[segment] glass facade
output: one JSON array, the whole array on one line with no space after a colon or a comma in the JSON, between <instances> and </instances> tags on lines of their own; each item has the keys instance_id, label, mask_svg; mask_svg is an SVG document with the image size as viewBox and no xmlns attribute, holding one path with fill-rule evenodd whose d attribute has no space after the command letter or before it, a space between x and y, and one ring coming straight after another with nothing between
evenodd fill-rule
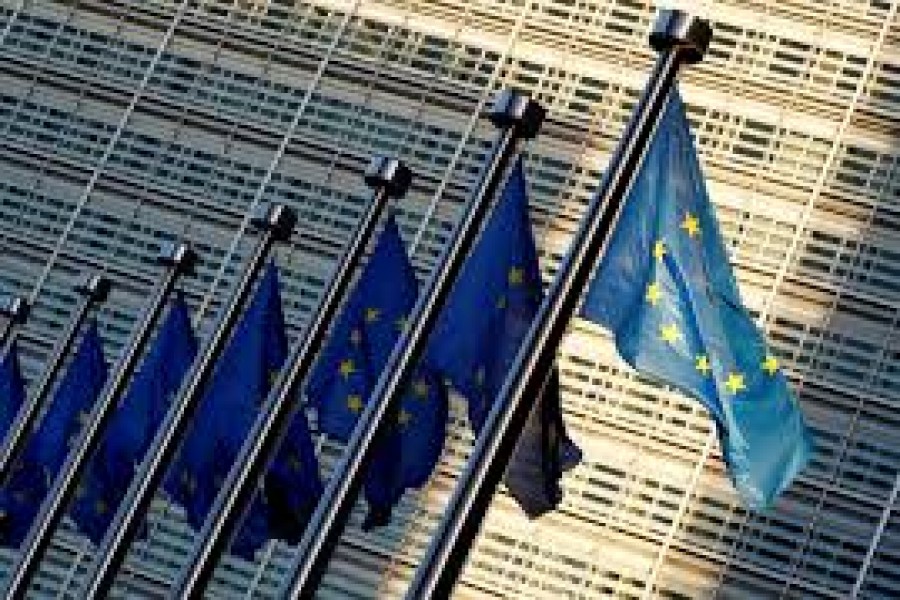
<instances>
[{"instance_id":1,"label":"glass facade","mask_svg":"<svg viewBox=\"0 0 900 600\"><path fill-rule=\"evenodd\" d=\"M67 0L0 0L0 291L34 297L34 311L20 338L26 374L33 383L76 301L72 283L85 270L104 269L116 286L98 316L110 359L117 357L159 274L153 260L160 241L185 236L201 254L196 275L181 282L204 337L254 241L247 215L259 202L281 202L296 208L301 219L292 240L277 249L290 336L296 340L369 195L360 176L372 153L397 154L417 174L410 194L397 203L398 220L421 279L426 279L460 212L495 133L481 115L497 89L512 85L531 91L550 111L542 133L526 151L533 222L546 279L552 277L654 61L646 40L657 6L646 0ZM528 521L504 492L499 493L456 592L458 598L677 597L891 598L900 596L900 325L900 28L896 0L700 0L670 4L711 19L715 37L705 62L682 72L681 85L710 189L743 293L793 382L817 441L815 460L772 511L753 515L740 506L725 473L709 418L697 402L636 375L617 356L606 332L576 318L560 351L565 413L586 461L566 477L562 509L536 521ZM322 598L398 597L423 554L472 442L462 408L456 401L445 454L430 484L405 498L390 527L364 534L358 509L335 555L321 591ZM185 562L193 537L180 510L160 497L116 584L121 595L157 597ZM278 590L293 549L272 541L253 563L229 556L219 567L209 597L273 597ZM74 597L93 549L70 525L58 532L36 583L44 594ZM323 475L333 466L340 448L321 442Z\"/></svg>"}]
</instances>

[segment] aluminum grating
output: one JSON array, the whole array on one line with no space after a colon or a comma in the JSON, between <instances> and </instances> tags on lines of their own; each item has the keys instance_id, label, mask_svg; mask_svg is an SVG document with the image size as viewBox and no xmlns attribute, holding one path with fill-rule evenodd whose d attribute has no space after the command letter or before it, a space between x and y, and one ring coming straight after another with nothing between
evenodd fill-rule
<instances>
[{"instance_id":1,"label":"aluminum grating","mask_svg":"<svg viewBox=\"0 0 900 600\"><path fill-rule=\"evenodd\" d=\"M427 277L466 197L493 132L477 115L496 88L514 84L535 93L551 110L542 134L528 149L532 214L547 279L552 276L649 70L653 56L644 41L656 6L644 1L240 0L165 2L1 0L0 22L0 291L39 295L23 337L24 367L33 380L75 301L71 280L86 268L106 268L117 287L99 317L110 358L117 354L157 273L151 261L160 240L184 235L198 242L202 261L184 288L204 335L252 240L244 232L249 207L259 201L283 201L299 210L302 233L278 251L291 337L297 337L367 195L360 176L370 153L397 152L418 175L409 196L399 204L399 222L422 278ZM606 333L576 319L560 352L567 416L587 461L567 477L562 510L533 523L522 517L506 494L499 495L457 592L457 597L848 597L900 596L900 518L894 509L900 481L900 331L900 176L900 36L896 2L710 1L679 4L712 19L715 34L708 58L683 74L682 87L710 188L745 299L757 315L796 386L819 448L812 465L770 513L748 516L731 490L707 416L697 403L634 374L617 358ZM444 458L427 489L405 498L392 526L371 535L359 531L359 513L340 546L320 596L342 598L397 597L421 557L472 441L458 405ZM185 560L192 537L178 510L159 499L149 521L148 540L134 547L117 593L137 597L157 595ZM273 597L288 563L291 549L274 543L252 564L230 558L219 568L210 597ZM91 548L69 529L58 534L38 580L41 592L73 597ZM323 446L323 469L332 465L340 448Z\"/></svg>"}]
</instances>

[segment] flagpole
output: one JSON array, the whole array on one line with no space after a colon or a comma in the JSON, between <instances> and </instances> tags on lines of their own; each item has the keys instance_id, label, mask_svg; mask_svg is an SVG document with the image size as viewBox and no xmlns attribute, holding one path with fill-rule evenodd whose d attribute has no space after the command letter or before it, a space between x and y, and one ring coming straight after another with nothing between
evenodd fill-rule
<instances>
[{"instance_id":1,"label":"flagpole","mask_svg":"<svg viewBox=\"0 0 900 600\"><path fill-rule=\"evenodd\" d=\"M126 347L125 352L113 372L113 378L107 383L82 432L72 447L62 468L55 478L53 485L29 531L7 584L6 598L24 598L29 584L36 573L56 527L64 515L69 502L74 494L88 460L100 442L102 434L131 378L179 276L192 268L195 257L188 244L167 243L161 249L157 261L167 267L141 322Z\"/></svg>"},{"instance_id":2,"label":"flagpole","mask_svg":"<svg viewBox=\"0 0 900 600\"><path fill-rule=\"evenodd\" d=\"M282 205L276 205L268 208L262 206L254 215L252 222L262 233L226 306L218 321L214 332L193 364L190 372L157 431L147 452L97 551L95 560L88 573L87 588L81 591L81 597L88 599L106 598L143 518L172 458L187 430L216 364L246 304L254 283L275 241L289 238L297 218L292 210Z\"/></svg>"},{"instance_id":3,"label":"flagpole","mask_svg":"<svg viewBox=\"0 0 900 600\"><path fill-rule=\"evenodd\" d=\"M8 340L12 338L15 330L15 326L24 323L27 318L28 312L28 306L27 302L23 297L13 296L6 296L0 303L0 313L6 317L6 321L0 330L0 357L4 353Z\"/></svg>"},{"instance_id":4,"label":"flagpole","mask_svg":"<svg viewBox=\"0 0 900 600\"><path fill-rule=\"evenodd\" d=\"M492 151L449 245L444 252L425 293L420 296L413 310L406 329L396 344L362 413L305 531L294 560L288 571L287 589L280 595L294 597L311 597L326 570L328 561L345 525L363 480L366 466L385 422L392 415L421 356L444 303L487 214L492 200L518 150L520 141L536 136L544 119L545 109L523 93L507 90L500 94L490 112L490 119L500 130Z\"/></svg>"},{"instance_id":5,"label":"flagpole","mask_svg":"<svg viewBox=\"0 0 900 600\"><path fill-rule=\"evenodd\" d=\"M406 595L407 600L449 597L462 569L530 411L553 364L558 346L591 276L598 257L603 255L631 184L634 180L681 66L701 61L713 33L707 22L676 10L663 10L659 15L650 38L650 45L660 53L643 94L611 159L599 191L590 204L568 253L548 292L495 401L427 553L416 572Z\"/></svg>"},{"instance_id":6,"label":"flagpole","mask_svg":"<svg viewBox=\"0 0 900 600\"><path fill-rule=\"evenodd\" d=\"M105 301L109 293L110 283L106 277L96 274L85 277L77 284L75 289L81 297L66 329L54 348L52 355L36 388L18 412L0 448L0 485L5 484L11 473L13 465L33 428L48 395L69 351L71 346L91 308L96 304Z\"/></svg>"},{"instance_id":7,"label":"flagpole","mask_svg":"<svg viewBox=\"0 0 900 600\"><path fill-rule=\"evenodd\" d=\"M213 573L218 561L241 521L242 509L251 503L259 481L281 445L293 419L300 409L296 400L299 387L306 378L354 274L354 270L363 254L389 199L405 196L411 182L411 172L404 164L393 158L375 157L365 173L365 182L373 188L372 196L343 255L336 268L309 325L304 332L296 349L269 395L267 401L246 438L241 450L204 523L190 561L181 574L177 584L169 594L171 598L200 598Z\"/></svg>"}]
</instances>

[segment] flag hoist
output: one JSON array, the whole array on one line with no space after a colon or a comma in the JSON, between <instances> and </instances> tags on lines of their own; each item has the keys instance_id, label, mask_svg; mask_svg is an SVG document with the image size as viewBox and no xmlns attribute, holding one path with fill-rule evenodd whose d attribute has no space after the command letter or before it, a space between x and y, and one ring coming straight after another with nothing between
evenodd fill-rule
<instances>
[{"instance_id":1,"label":"flag hoist","mask_svg":"<svg viewBox=\"0 0 900 600\"><path fill-rule=\"evenodd\" d=\"M395 422L409 384L425 351L428 340L469 251L478 235L494 196L506 177L518 153L520 141L536 137L546 112L536 101L519 92L505 91L499 95L489 114L490 119L500 129L498 136L465 209L425 291L419 297L409 317L403 333L393 349L347 443L341 459L332 474L302 539L296 556L288 572L287 587L282 594L291 596L312 595L327 567L328 560L339 539L380 440L386 435L386 429Z\"/></svg>"},{"instance_id":2,"label":"flag hoist","mask_svg":"<svg viewBox=\"0 0 900 600\"><path fill-rule=\"evenodd\" d=\"M217 563L241 520L244 508L252 503L262 475L271 464L295 421L306 418L296 400L300 386L310 371L320 347L344 297L357 266L390 199L403 197L411 184L411 172L403 163L393 158L374 157L365 173L364 180L373 190L371 198L358 222L356 229L333 273L308 326L273 387L263 409L259 413L204 523L192 556L171 593L176 598L200 596L213 573ZM295 515L296 520L303 521L300 515Z\"/></svg>"},{"instance_id":3,"label":"flag hoist","mask_svg":"<svg viewBox=\"0 0 900 600\"><path fill-rule=\"evenodd\" d=\"M59 472L53 474L53 484L26 538L7 584L7 597L23 597L30 581L36 573L54 532L75 492L85 467L100 441L108 422L129 382L180 275L191 269L194 261L194 254L188 245L183 243L168 243L163 245L156 260L165 267L162 277L155 287L156 291L138 326L125 348L124 353L112 373L112 378L108 381Z\"/></svg>"},{"instance_id":4,"label":"flag hoist","mask_svg":"<svg viewBox=\"0 0 900 600\"><path fill-rule=\"evenodd\" d=\"M478 436L475 446L427 552L416 572L407 593L409 599L449 597L483 521L495 490L503 475L533 406L552 375L557 349L589 281L598 257L602 256L615 226L624 200L636 176L672 89L679 67L702 60L711 38L711 28L707 22L674 9L660 12L650 37L651 46L660 52L654 70L607 168L598 193L591 201L567 254L521 346L514 362Z\"/></svg>"},{"instance_id":5,"label":"flag hoist","mask_svg":"<svg viewBox=\"0 0 900 600\"><path fill-rule=\"evenodd\" d=\"M212 334L203 347L158 430L112 522L97 551L95 560L89 569L86 588L79 592L83 598L106 598L112 584L132 542L137 534L154 494L189 427L216 365L246 305L254 284L275 242L289 237L296 222L296 216L292 210L282 205L260 205L252 216L251 222L260 234L228 301L222 310Z\"/></svg>"}]
</instances>

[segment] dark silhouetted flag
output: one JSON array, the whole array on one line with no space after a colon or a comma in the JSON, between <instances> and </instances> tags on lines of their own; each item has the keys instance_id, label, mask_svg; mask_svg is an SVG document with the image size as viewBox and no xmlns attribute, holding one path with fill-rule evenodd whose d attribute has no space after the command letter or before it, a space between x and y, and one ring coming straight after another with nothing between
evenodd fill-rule
<instances>
[{"instance_id":1,"label":"dark silhouetted flag","mask_svg":"<svg viewBox=\"0 0 900 600\"><path fill-rule=\"evenodd\" d=\"M812 443L799 408L774 355L769 350L742 303L706 189L680 96L673 90L667 108L590 289L583 311L585 316L613 330L620 355L640 372L652 375L702 401L715 421L729 472L743 500L754 509L769 506L808 461Z\"/></svg>"},{"instance_id":2,"label":"dark silhouetted flag","mask_svg":"<svg viewBox=\"0 0 900 600\"><path fill-rule=\"evenodd\" d=\"M26 386L21 373L16 342L14 340L10 345L7 353L0 362L0 435L4 437L26 398Z\"/></svg>"},{"instance_id":3,"label":"dark silhouetted flag","mask_svg":"<svg viewBox=\"0 0 900 600\"><path fill-rule=\"evenodd\" d=\"M46 413L40 422L36 431L28 441L20 458L14 466L8 483L0 492L0 508L2 545L17 546L22 543L44 499L49 487L63 463L72 443L102 390L108 375L96 323L91 321Z\"/></svg>"},{"instance_id":4,"label":"dark silhouetted flag","mask_svg":"<svg viewBox=\"0 0 900 600\"><path fill-rule=\"evenodd\" d=\"M526 183L520 159L514 166L503 193L475 248L465 264L430 343L430 356L435 368L445 375L467 399L469 418L476 432L480 431L519 348L539 308L543 295L536 247L529 221ZM531 414L509 465L506 480L509 491L528 515L536 516L554 508L561 498L559 483L562 469L572 467L580 461L580 452L568 437L563 426L559 396L558 374L553 373L550 382Z\"/></svg>"},{"instance_id":5,"label":"dark silhouetted flag","mask_svg":"<svg viewBox=\"0 0 900 600\"><path fill-rule=\"evenodd\" d=\"M86 468L73 505L71 514L81 530L96 544L101 540L134 475L135 467L142 459L197 353L197 343L192 331L188 309L182 296L178 295L173 302L155 341L134 378L117 411L102 442Z\"/></svg>"},{"instance_id":6,"label":"dark silhouetted flag","mask_svg":"<svg viewBox=\"0 0 900 600\"><path fill-rule=\"evenodd\" d=\"M167 478L166 489L185 508L189 523L196 528L201 527L238 453L241 446L287 355L287 345L279 291L278 271L274 264L270 263L259 283L253 298L220 358L185 441ZM244 548L260 546L269 538L266 526L245 528L238 538ZM243 533L252 531L254 540L242 540ZM261 517L255 511L250 516L250 522Z\"/></svg>"},{"instance_id":7,"label":"dark silhouetted flag","mask_svg":"<svg viewBox=\"0 0 900 600\"><path fill-rule=\"evenodd\" d=\"M370 258L334 327L332 334L311 377L307 390L311 403L317 410L321 430L341 441L347 441L364 406L406 323L407 316L415 303L418 292L417 282L393 217L389 215L382 233ZM386 434L379 441L365 481L365 496L370 509L364 527L383 525L389 521L391 509L407 488L421 486L428 480L442 452L447 418L446 392L440 379L424 364L418 369Z\"/></svg>"}]
</instances>

